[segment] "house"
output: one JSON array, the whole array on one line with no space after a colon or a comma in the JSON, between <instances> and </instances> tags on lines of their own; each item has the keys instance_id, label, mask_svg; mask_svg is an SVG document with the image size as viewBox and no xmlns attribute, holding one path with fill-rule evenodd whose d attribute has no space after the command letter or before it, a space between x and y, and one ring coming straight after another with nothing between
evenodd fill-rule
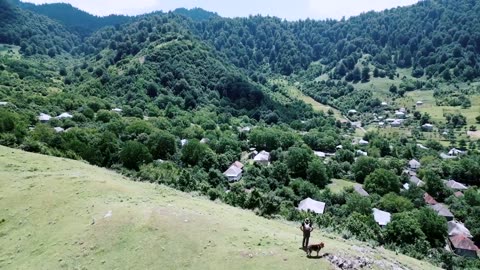
<instances>
[{"instance_id":1,"label":"house","mask_svg":"<svg viewBox=\"0 0 480 270\"><path fill-rule=\"evenodd\" d=\"M317 201L310 198L306 198L300 202L297 208L300 211L309 211L313 212L317 214L323 214L325 210L325 203L323 202Z\"/></svg>"},{"instance_id":2,"label":"house","mask_svg":"<svg viewBox=\"0 0 480 270\"><path fill-rule=\"evenodd\" d=\"M324 158L326 157L326 153L319 151L314 151L314 155L320 158Z\"/></svg>"},{"instance_id":3,"label":"house","mask_svg":"<svg viewBox=\"0 0 480 270\"><path fill-rule=\"evenodd\" d=\"M441 152L440 157L445 160L450 159L455 159L458 157L456 156L451 156L444 153L442 153Z\"/></svg>"},{"instance_id":4,"label":"house","mask_svg":"<svg viewBox=\"0 0 480 270\"><path fill-rule=\"evenodd\" d=\"M352 109L348 111L349 116L350 115L357 114L358 112L356 110Z\"/></svg>"},{"instance_id":5,"label":"house","mask_svg":"<svg viewBox=\"0 0 480 270\"><path fill-rule=\"evenodd\" d=\"M421 149L424 150L428 150L429 148L421 144L417 144L416 146Z\"/></svg>"},{"instance_id":6,"label":"house","mask_svg":"<svg viewBox=\"0 0 480 270\"><path fill-rule=\"evenodd\" d=\"M419 106L422 106L424 104L423 101L417 101L416 104L417 108Z\"/></svg>"},{"instance_id":7,"label":"house","mask_svg":"<svg viewBox=\"0 0 480 270\"><path fill-rule=\"evenodd\" d=\"M391 220L391 214L388 212L383 211L376 208L373 208L373 210L374 220L382 227L387 225Z\"/></svg>"},{"instance_id":8,"label":"house","mask_svg":"<svg viewBox=\"0 0 480 270\"><path fill-rule=\"evenodd\" d=\"M407 111L404 107L403 107L399 109L399 112L401 112L405 114Z\"/></svg>"},{"instance_id":9,"label":"house","mask_svg":"<svg viewBox=\"0 0 480 270\"><path fill-rule=\"evenodd\" d=\"M342 149L343 149L343 146L341 145L340 145L336 146L336 148L337 150Z\"/></svg>"},{"instance_id":10,"label":"house","mask_svg":"<svg viewBox=\"0 0 480 270\"><path fill-rule=\"evenodd\" d=\"M210 140L207 138L202 138L200 141L200 143L204 144L208 144Z\"/></svg>"},{"instance_id":11,"label":"house","mask_svg":"<svg viewBox=\"0 0 480 270\"><path fill-rule=\"evenodd\" d=\"M362 126L362 122L361 121L357 121L355 122L351 122L351 126L357 128L361 128Z\"/></svg>"},{"instance_id":12,"label":"house","mask_svg":"<svg viewBox=\"0 0 480 270\"><path fill-rule=\"evenodd\" d=\"M368 156L368 153L364 151L360 150L357 150L356 153L357 156Z\"/></svg>"},{"instance_id":13,"label":"house","mask_svg":"<svg viewBox=\"0 0 480 270\"><path fill-rule=\"evenodd\" d=\"M415 186L420 187L424 186L425 184L422 180L415 175L409 178L410 183L414 184Z\"/></svg>"},{"instance_id":14,"label":"house","mask_svg":"<svg viewBox=\"0 0 480 270\"><path fill-rule=\"evenodd\" d=\"M454 216L450 211L446 205L441 203L437 203L439 204L431 205L430 206L431 208L436 211L439 216L441 216L445 217L448 221L453 220Z\"/></svg>"},{"instance_id":15,"label":"house","mask_svg":"<svg viewBox=\"0 0 480 270\"><path fill-rule=\"evenodd\" d=\"M50 121L51 117L52 118L51 116L47 114L41 113L38 118L40 122L44 123Z\"/></svg>"},{"instance_id":16,"label":"house","mask_svg":"<svg viewBox=\"0 0 480 270\"><path fill-rule=\"evenodd\" d=\"M369 196L368 192L364 190L364 188L359 184L355 184L354 187L354 191L358 193L360 196L367 197Z\"/></svg>"},{"instance_id":17,"label":"house","mask_svg":"<svg viewBox=\"0 0 480 270\"><path fill-rule=\"evenodd\" d=\"M478 254L477 253L479 249L478 248L474 243L474 242L467 237L463 235L455 235L457 236L453 236L449 237L449 241L452 249L453 249L455 254L465 257L473 258L477 258Z\"/></svg>"},{"instance_id":18,"label":"house","mask_svg":"<svg viewBox=\"0 0 480 270\"><path fill-rule=\"evenodd\" d=\"M422 130L427 131L432 131L434 126L431 124L427 123L423 125L422 126Z\"/></svg>"},{"instance_id":19,"label":"house","mask_svg":"<svg viewBox=\"0 0 480 270\"><path fill-rule=\"evenodd\" d=\"M463 184L458 182L454 180L448 180L450 181L445 181L445 185L449 188L453 189L454 190L466 190L469 188Z\"/></svg>"},{"instance_id":20,"label":"house","mask_svg":"<svg viewBox=\"0 0 480 270\"><path fill-rule=\"evenodd\" d=\"M228 178L229 182L235 182L240 180L241 179L243 170L234 165L231 165L223 174Z\"/></svg>"},{"instance_id":21,"label":"house","mask_svg":"<svg viewBox=\"0 0 480 270\"><path fill-rule=\"evenodd\" d=\"M251 131L251 128L247 126L248 127L239 128L239 131L243 133L247 133Z\"/></svg>"},{"instance_id":22,"label":"house","mask_svg":"<svg viewBox=\"0 0 480 270\"><path fill-rule=\"evenodd\" d=\"M0 102L0 106L7 106L8 104L8 102L2 102L4 101Z\"/></svg>"},{"instance_id":23,"label":"house","mask_svg":"<svg viewBox=\"0 0 480 270\"><path fill-rule=\"evenodd\" d=\"M470 232L464 225L464 224L455 220L453 220L448 222L448 236L452 236L461 235L471 238L473 237Z\"/></svg>"},{"instance_id":24,"label":"house","mask_svg":"<svg viewBox=\"0 0 480 270\"><path fill-rule=\"evenodd\" d=\"M405 190L409 190L410 188L410 184L409 183L405 183L404 185L403 183L403 187Z\"/></svg>"},{"instance_id":25,"label":"house","mask_svg":"<svg viewBox=\"0 0 480 270\"><path fill-rule=\"evenodd\" d=\"M73 115L70 114L65 112L66 113L63 113L56 117L58 119L62 119L73 118Z\"/></svg>"},{"instance_id":26,"label":"house","mask_svg":"<svg viewBox=\"0 0 480 270\"><path fill-rule=\"evenodd\" d=\"M181 142L181 146L184 147L187 143L188 145L188 140L187 139L183 139L179 142Z\"/></svg>"},{"instance_id":27,"label":"house","mask_svg":"<svg viewBox=\"0 0 480 270\"><path fill-rule=\"evenodd\" d=\"M385 122L379 122L378 125L380 127L384 127L385 126Z\"/></svg>"},{"instance_id":28,"label":"house","mask_svg":"<svg viewBox=\"0 0 480 270\"><path fill-rule=\"evenodd\" d=\"M255 156L258 155L258 151L250 149L250 151L248 157L250 159L254 159Z\"/></svg>"},{"instance_id":29,"label":"house","mask_svg":"<svg viewBox=\"0 0 480 270\"><path fill-rule=\"evenodd\" d=\"M467 153L465 152L467 151L462 151L458 149L454 148L452 148L448 153L449 156L459 156Z\"/></svg>"},{"instance_id":30,"label":"house","mask_svg":"<svg viewBox=\"0 0 480 270\"><path fill-rule=\"evenodd\" d=\"M416 170L420 168L421 166L420 162L414 159L410 160L408 164L410 169L412 170Z\"/></svg>"},{"instance_id":31,"label":"house","mask_svg":"<svg viewBox=\"0 0 480 270\"><path fill-rule=\"evenodd\" d=\"M240 163L242 162L236 161L231 165L235 166L240 169L243 169L244 165L245 164Z\"/></svg>"},{"instance_id":32,"label":"house","mask_svg":"<svg viewBox=\"0 0 480 270\"><path fill-rule=\"evenodd\" d=\"M398 118L402 119L405 118L405 112L398 111L396 112L395 113L395 117Z\"/></svg>"},{"instance_id":33,"label":"house","mask_svg":"<svg viewBox=\"0 0 480 270\"><path fill-rule=\"evenodd\" d=\"M382 101L381 106L388 106L388 103L387 102L383 102Z\"/></svg>"},{"instance_id":34,"label":"house","mask_svg":"<svg viewBox=\"0 0 480 270\"><path fill-rule=\"evenodd\" d=\"M258 164L268 165L270 162L270 153L265 151L261 151L261 152L257 154L254 158L254 162L256 162Z\"/></svg>"},{"instance_id":35,"label":"house","mask_svg":"<svg viewBox=\"0 0 480 270\"><path fill-rule=\"evenodd\" d=\"M362 139L357 143L360 145L367 145L370 143L367 141Z\"/></svg>"},{"instance_id":36,"label":"house","mask_svg":"<svg viewBox=\"0 0 480 270\"><path fill-rule=\"evenodd\" d=\"M462 197L465 195L460 191L456 191L458 192L454 192L454 196L458 198Z\"/></svg>"},{"instance_id":37,"label":"house","mask_svg":"<svg viewBox=\"0 0 480 270\"><path fill-rule=\"evenodd\" d=\"M60 127L55 127L54 129L56 133L61 133L65 131L66 130Z\"/></svg>"},{"instance_id":38,"label":"house","mask_svg":"<svg viewBox=\"0 0 480 270\"><path fill-rule=\"evenodd\" d=\"M439 203L432 197L432 196L427 193L424 193L424 197L423 195L424 200L427 205L435 205Z\"/></svg>"},{"instance_id":39,"label":"house","mask_svg":"<svg viewBox=\"0 0 480 270\"><path fill-rule=\"evenodd\" d=\"M121 113L123 110L119 108L115 108L113 109L112 110L112 111L117 113Z\"/></svg>"},{"instance_id":40,"label":"house","mask_svg":"<svg viewBox=\"0 0 480 270\"><path fill-rule=\"evenodd\" d=\"M400 127L402 124L402 122L398 120L394 120L394 121L390 123L391 127Z\"/></svg>"},{"instance_id":41,"label":"house","mask_svg":"<svg viewBox=\"0 0 480 270\"><path fill-rule=\"evenodd\" d=\"M407 169L403 171L403 174L407 175L409 177L413 176L417 176L417 173L414 171Z\"/></svg>"}]
</instances>

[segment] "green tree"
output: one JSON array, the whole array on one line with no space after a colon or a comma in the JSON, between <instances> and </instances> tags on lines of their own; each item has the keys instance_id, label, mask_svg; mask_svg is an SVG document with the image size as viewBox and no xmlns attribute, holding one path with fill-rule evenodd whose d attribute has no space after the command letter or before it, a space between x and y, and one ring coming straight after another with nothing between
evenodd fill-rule
<instances>
[{"instance_id":1,"label":"green tree","mask_svg":"<svg viewBox=\"0 0 480 270\"><path fill-rule=\"evenodd\" d=\"M446 198L448 193L444 184L439 175L434 170L430 169L424 169L426 170L422 170L423 180L424 182L425 180L425 191L436 199L442 201Z\"/></svg>"},{"instance_id":2,"label":"green tree","mask_svg":"<svg viewBox=\"0 0 480 270\"><path fill-rule=\"evenodd\" d=\"M355 212L363 215L370 216L372 213L372 203L370 198L361 196L360 195L356 193L351 193L353 194L348 195L346 199L346 209L348 214L351 214Z\"/></svg>"},{"instance_id":3,"label":"green tree","mask_svg":"<svg viewBox=\"0 0 480 270\"><path fill-rule=\"evenodd\" d=\"M289 169L292 176L297 177L306 178L307 174L307 170L310 162L312 160L313 156L310 150L303 148L295 147L291 147L288 152L286 160L286 163Z\"/></svg>"},{"instance_id":4,"label":"green tree","mask_svg":"<svg viewBox=\"0 0 480 270\"><path fill-rule=\"evenodd\" d=\"M368 66L364 66L366 67L363 67L362 72L362 76L361 74L362 79L362 83L363 81L364 83L369 81L370 79L370 68Z\"/></svg>"},{"instance_id":5,"label":"green tree","mask_svg":"<svg viewBox=\"0 0 480 270\"><path fill-rule=\"evenodd\" d=\"M183 148L181 154L181 160L187 164L193 166L199 164L207 153L209 149L207 145L200 143L198 140L194 139L188 142Z\"/></svg>"},{"instance_id":6,"label":"green tree","mask_svg":"<svg viewBox=\"0 0 480 270\"><path fill-rule=\"evenodd\" d=\"M448 230L447 225L447 221L444 217L440 216L433 210L429 208L424 207L418 211L416 215L419 224L421 229L427 238L432 247L439 248L443 247L445 244L445 238L446 240Z\"/></svg>"},{"instance_id":7,"label":"green tree","mask_svg":"<svg viewBox=\"0 0 480 270\"><path fill-rule=\"evenodd\" d=\"M379 163L377 158L363 156L358 158L355 162L352 167L352 172L354 175L355 182L356 181L360 183L364 183L366 177L380 167L380 163Z\"/></svg>"},{"instance_id":8,"label":"green tree","mask_svg":"<svg viewBox=\"0 0 480 270\"><path fill-rule=\"evenodd\" d=\"M172 155L176 153L176 144L175 137L167 132L163 131L156 131L150 135L148 139L147 144L154 159L165 159Z\"/></svg>"},{"instance_id":9,"label":"green tree","mask_svg":"<svg viewBox=\"0 0 480 270\"><path fill-rule=\"evenodd\" d=\"M139 142L133 141L127 141L123 146L120 152L120 160L126 168L138 170L140 165L149 163L152 161L152 157L147 147Z\"/></svg>"},{"instance_id":10,"label":"green tree","mask_svg":"<svg viewBox=\"0 0 480 270\"><path fill-rule=\"evenodd\" d=\"M414 204L408 199L404 197L398 195L394 193L388 193L382 197L379 203L382 209L389 212L394 213L409 211L414 209Z\"/></svg>"},{"instance_id":11,"label":"green tree","mask_svg":"<svg viewBox=\"0 0 480 270\"><path fill-rule=\"evenodd\" d=\"M410 212L404 212L393 215L390 223L386 227L385 236L385 240L389 243L394 243L400 245L411 244L415 244L419 240L425 240L426 236L422 230L421 225L417 220L414 213Z\"/></svg>"},{"instance_id":12,"label":"green tree","mask_svg":"<svg viewBox=\"0 0 480 270\"><path fill-rule=\"evenodd\" d=\"M365 181L365 189L370 193L376 193L382 196L388 193L393 192L398 193L400 190L400 181L398 177L392 171L379 168L369 175L368 175Z\"/></svg>"},{"instance_id":13,"label":"green tree","mask_svg":"<svg viewBox=\"0 0 480 270\"><path fill-rule=\"evenodd\" d=\"M307 180L319 187L323 189L328 183L330 179L328 177L326 170L326 168L322 161L318 160L311 161L307 169Z\"/></svg>"},{"instance_id":14,"label":"green tree","mask_svg":"<svg viewBox=\"0 0 480 270\"><path fill-rule=\"evenodd\" d=\"M197 184L195 177L192 177L191 173L187 170L183 170L177 182L177 188L185 192L190 192L196 190Z\"/></svg>"}]
</instances>

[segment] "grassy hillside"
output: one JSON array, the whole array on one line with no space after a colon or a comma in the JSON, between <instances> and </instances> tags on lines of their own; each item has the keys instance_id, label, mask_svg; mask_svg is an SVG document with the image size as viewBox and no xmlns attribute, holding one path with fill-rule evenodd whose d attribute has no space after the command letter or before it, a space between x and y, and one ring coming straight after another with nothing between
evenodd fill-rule
<instances>
[{"instance_id":1,"label":"grassy hillside","mask_svg":"<svg viewBox=\"0 0 480 270\"><path fill-rule=\"evenodd\" d=\"M115 173L79 162L33 154L0 146L0 200L2 207L0 229L0 268L5 269L158 269L248 269L334 269L327 259L329 255L348 257L362 256L377 261L374 267L388 269L394 266L413 269L434 269L430 265L383 249L371 250L356 242L346 241L317 232L313 234L313 242L324 241L326 245L325 256L319 259L307 259L299 247L301 239L296 224L273 220L267 220L246 211L183 193L161 186L131 181Z\"/></svg>"}]
</instances>

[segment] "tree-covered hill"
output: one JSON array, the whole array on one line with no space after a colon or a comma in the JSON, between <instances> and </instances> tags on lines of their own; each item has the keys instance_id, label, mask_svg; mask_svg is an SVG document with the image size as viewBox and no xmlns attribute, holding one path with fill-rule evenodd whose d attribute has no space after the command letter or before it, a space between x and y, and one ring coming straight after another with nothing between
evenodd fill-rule
<instances>
[{"instance_id":1,"label":"tree-covered hill","mask_svg":"<svg viewBox=\"0 0 480 270\"><path fill-rule=\"evenodd\" d=\"M65 3L57 3L36 5L31 3L27 3L16 0L16 4L23 9L31 11L48 17L59 22L73 32L83 37L87 36L99 29L106 26L112 26L125 23L134 19L132 17L121 15L111 15L103 17L97 17L70 5Z\"/></svg>"},{"instance_id":2,"label":"tree-covered hill","mask_svg":"<svg viewBox=\"0 0 480 270\"><path fill-rule=\"evenodd\" d=\"M4 43L17 45L21 47L21 51L26 55L40 54L53 56L63 52L70 52L73 48L79 44L79 38L74 34L70 32L63 26L59 23L52 20L46 17L17 7L14 3L8 0L0 0L0 43Z\"/></svg>"},{"instance_id":3,"label":"tree-covered hill","mask_svg":"<svg viewBox=\"0 0 480 270\"><path fill-rule=\"evenodd\" d=\"M0 0L0 144L33 152L86 161L94 165L111 168L139 180L164 184L186 192L192 192L270 217L280 216L297 222L311 215L318 227L346 238L354 238L423 259L448 269L477 269L480 261L463 259L444 249L447 233L445 221L424 203L425 192L449 207L456 218L470 228L473 241L480 241L479 153L480 141L465 139L468 124L472 133L480 122L478 115L479 69L478 2L468 0L423 1L414 6L364 14L347 20L305 21L289 22L272 17L222 18L199 9L166 13L158 12L128 18L126 23L105 22L68 5L42 6L49 17L22 8L12 1ZM297 212L296 206L307 197L325 202L324 215ZM392 222L383 229L374 221L372 207L392 212ZM399 127L391 132L379 125L402 112L407 130ZM404 170L413 158L422 164L414 174L426 184L418 187ZM238 164L243 162L241 180L232 184L222 172ZM443 179L454 179L470 186L461 195L443 183ZM332 185L362 185L370 196L364 197L352 188L334 192ZM261 161L268 155L269 164L258 164L251 158L263 149ZM472 107L467 118L453 107ZM417 100L425 100L425 106L415 106ZM62 10L74 18L61 17ZM444 104L452 106L446 109L436 108Z\"/></svg>"},{"instance_id":4,"label":"tree-covered hill","mask_svg":"<svg viewBox=\"0 0 480 270\"><path fill-rule=\"evenodd\" d=\"M178 8L173 11L173 13L177 14L182 15L191 19L194 21L202 21L209 20L215 18L220 18L220 16L216 13L204 10L205 9L197 8L190 9L182 8Z\"/></svg>"},{"instance_id":5,"label":"tree-covered hill","mask_svg":"<svg viewBox=\"0 0 480 270\"><path fill-rule=\"evenodd\" d=\"M288 22L275 18L254 16L256 17L230 19L220 18L195 24L196 34L209 41L216 49L225 53L233 63L240 67L254 71L265 64L273 71L288 75L297 70L306 68L311 62L319 60L325 67L325 71L335 71L332 77L341 78L354 71L355 65L364 54L370 55L372 64L392 77L397 68L413 68L414 76L447 77L448 71L454 77L470 80L479 76L480 30L480 21L478 17L480 10L480 2L473 0L427 0L410 7L395 8L381 12L371 12L346 20L336 21L332 20L322 21L307 20L294 22Z\"/></svg>"}]
</instances>

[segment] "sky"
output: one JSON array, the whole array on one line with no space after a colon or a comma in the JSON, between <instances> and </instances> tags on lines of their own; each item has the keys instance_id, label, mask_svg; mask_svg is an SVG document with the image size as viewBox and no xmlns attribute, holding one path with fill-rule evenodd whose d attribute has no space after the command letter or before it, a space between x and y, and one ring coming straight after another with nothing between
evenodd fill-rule
<instances>
[{"instance_id":1,"label":"sky","mask_svg":"<svg viewBox=\"0 0 480 270\"><path fill-rule=\"evenodd\" d=\"M244 17L257 14L274 16L290 20L294 20L310 18L315 19L325 19L329 18L338 19L357 15L371 10L380 11L389 8L411 5L419 1L417 0L245 0L239 1L217 0L23 0L21 1L39 4L44 3L65 2L95 15L102 16L113 14L117 14L136 15L149 12L161 10L166 11L173 10L180 7L190 8L199 7L209 11L217 12L220 15L226 17Z\"/></svg>"}]
</instances>

